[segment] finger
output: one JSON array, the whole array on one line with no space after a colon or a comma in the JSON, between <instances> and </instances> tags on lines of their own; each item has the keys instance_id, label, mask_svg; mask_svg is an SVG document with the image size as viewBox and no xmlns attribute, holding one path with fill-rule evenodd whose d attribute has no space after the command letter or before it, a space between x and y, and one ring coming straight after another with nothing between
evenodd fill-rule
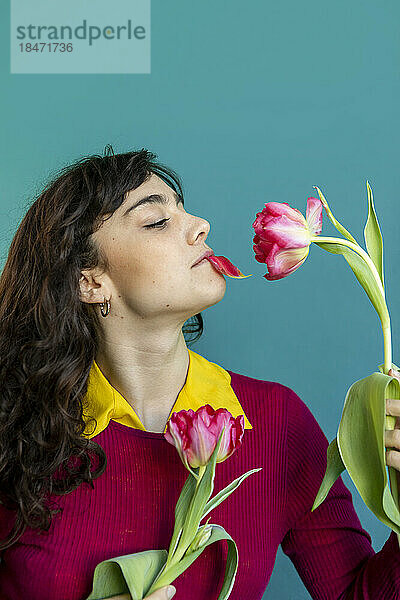
<instances>
[{"instance_id":1,"label":"finger","mask_svg":"<svg viewBox=\"0 0 400 600\"><path fill-rule=\"evenodd\" d=\"M172 585L170 585L161 588L157 590L150 595L146 596L145 600L169 600L173 597L176 592L176 588Z\"/></svg>"},{"instance_id":2,"label":"finger","mask_svg":"<svg viewBox=\"0 0 400 600\"><path fill-rule=\"evenodd\" d=\"M400 450L400 429L395 429L393 430L385 430L384 437L384 443L387 448L393 448L397 450Z\"/></svg>"},{"instance_id":3,"label":"finger","mask_svg":"<svg viewBox=\"0 0 400 600\"><path fill-rule=\"evenodd\" d=\"M386 414L394 416L400 416L400 400L398 399L392 399L388 398L387 400L386 398Z\"/></svg>"},{"instance_id":4,"label":"finger","mask_svg":"<svg viewBox=\"0 0 400 600\"><path fill-rule=\"evenodd\" d=\"M384 437L384 443L386 447L391 448L400 449L400 431L399 429L395 429L393 430L385 430Z\"/></svg>"},{"instance_id":5,"label":"finger","mask_svg":"<svg viewBox=\"0 0 400 600\"><path fill-rule=\"evenodd\" d=\"M397 470L400 471L400 452L396 450L387 450L386 453L386 462L387 466L389 466L393 467Z\"/></svg>"},{"instance_id":6,"label":"finger","mask_svg":"<svg viewBox=\"0 0 400 600\"><path fill-rule=\"evenodd\" d=\"M391 369L389 369L388 374L390 376L397 378L399 381L400 379L400 371Z\"/></svg>"}]
</instances>

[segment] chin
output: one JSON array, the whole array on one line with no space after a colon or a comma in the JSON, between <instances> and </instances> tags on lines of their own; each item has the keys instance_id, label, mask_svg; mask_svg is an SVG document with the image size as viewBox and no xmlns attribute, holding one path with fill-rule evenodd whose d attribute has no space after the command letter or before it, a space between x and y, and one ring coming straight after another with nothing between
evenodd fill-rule
<instances>
[{"instance_id":1,"label":"chin","mask_svg":"<svg viewBox=\"0 0 400 600\"><path fill-rule=\"evenodd\" d=\"M206 298L203 299L202 305L197 312L201 312L203 310L216 304L221 301L224 297L226 290L226 282L224 277L221 277L221 285L215 286L209 289L209 293L208 293Z\"/></svg>"},{"instance_id":2,"label":"chin","mask_svg":"<svg viewBox=\"0 0 400 600\"><path fill-rule=\"evenodd\" d=\"M216 285L214 281L206 289L192 288L190 294L190 305L186 304L187 310L185 313L185 320L186 320L195 315L216 304L222 300L226 291L226 283L225 279L222 275Z\"/></svg>"}]
</instances>

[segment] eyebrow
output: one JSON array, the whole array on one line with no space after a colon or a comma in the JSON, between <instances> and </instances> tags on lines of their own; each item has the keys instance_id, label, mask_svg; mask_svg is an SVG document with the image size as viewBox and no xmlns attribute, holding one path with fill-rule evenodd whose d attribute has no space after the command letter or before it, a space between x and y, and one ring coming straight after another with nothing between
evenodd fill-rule
<instances>
[{"instance_id":1,"label":"eyebrow","mask_svg":"<svg viewBox=\"0 0 400 600\"><path fill-rule=\"evenodd\" d=\"M122 216L124 216L136 208L145 204L160 204L165 205L169 203L168 197L162 194L152 194L142 198L136 202L125 211ZM175 192L173 194L177 207L179 203L184 204L183 198Z\"/></svg>"}]
</instances>

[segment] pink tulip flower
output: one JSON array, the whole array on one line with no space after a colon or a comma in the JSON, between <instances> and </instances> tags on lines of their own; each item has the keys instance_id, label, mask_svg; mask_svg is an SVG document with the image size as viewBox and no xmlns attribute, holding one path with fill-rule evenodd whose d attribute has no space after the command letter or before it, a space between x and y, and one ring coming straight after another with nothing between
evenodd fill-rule
<instances>
[{"instance_id":1,"label":"pink tulip flower","mask_svg":"<svg viewBox=\"0 0 400 600\"><path fill-rule=\"evenodd\" d=\"M311 197L307 199L306 219L299 210L291 207L286 203L268 202L261 212L257 213L253 226L255 232L253 248L256 260L267 265L269 271L263 276L268 280L276 280L285 277L300 267L308 255L312 236L320 234L322 229L322 213L323 205L319 199Z\"/></svg>"},{"instance_id":2,"label":"pink tulip flower","mask_svg":"<svg viewBox=\"0 0 400 600\"><path fill-rule=\"evenodd\" d=\"M167 441L176 447L182 461L188 470L205 465L208 463L215 448L224 426L225 428L217 456L217 462L222 462L231 456L236 449L240 447L244 431L244 415L234 418L226 408L215 410L207 403L195 412L191 409L172 413L167 425L167 429L164 436Z\"/></svg>"}]
</instances>

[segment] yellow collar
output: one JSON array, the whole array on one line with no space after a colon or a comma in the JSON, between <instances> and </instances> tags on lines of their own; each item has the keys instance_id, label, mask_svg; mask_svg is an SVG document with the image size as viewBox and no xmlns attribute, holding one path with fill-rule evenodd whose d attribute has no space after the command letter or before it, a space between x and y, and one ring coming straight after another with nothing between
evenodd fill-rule
<instances>
[{"instance_id":1,"label":"yellow collar","mask_svg":"<svg viewBox=\"0 0 400 600\"><path fill-rule=\"evenodd\" d=\"M220 366L209 361L200 355L188 349L189 357L189 365L186 380L170 412L169 419L173 412L191 409L195 410L208 403L216 410L220 408L226 408L235 417L243 413L245 422L245 429L252 429L252 426L248 420L230 384L231 380L230 374ZM97 435L107 427L111 419L130 427L146 431L135 411L127 401L111 384L94 361L89 376L84 417L86 424L90 415L97 419L97 426L94 431L95 423L91 422L86 428L84 433L85 437L91 438Z\"/></svg>"}]
</instances>

